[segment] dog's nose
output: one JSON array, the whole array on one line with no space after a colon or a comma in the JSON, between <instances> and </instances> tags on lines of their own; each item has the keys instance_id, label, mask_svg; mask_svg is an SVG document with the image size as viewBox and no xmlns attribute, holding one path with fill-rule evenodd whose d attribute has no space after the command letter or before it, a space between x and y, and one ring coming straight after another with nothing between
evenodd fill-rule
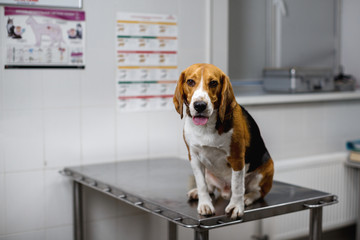
<instances>
[{"instance_id":1,"label":"dog's nose","mask_svg":"<svg viewBox=\"0 0 360 240\"><path fill-rule=\"evenodd\" d=\"M203 112L206 108L207 107L207 103L203 101L196 101L195 103L194 101L194 106L195 110L199 113Z\"/></svg>"}]
</instances>

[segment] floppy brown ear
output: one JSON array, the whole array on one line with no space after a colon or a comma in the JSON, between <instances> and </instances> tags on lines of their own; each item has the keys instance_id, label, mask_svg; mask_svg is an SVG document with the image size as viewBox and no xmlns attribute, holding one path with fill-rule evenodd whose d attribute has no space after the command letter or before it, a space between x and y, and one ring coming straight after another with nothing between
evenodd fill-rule
<instances>
[{"instance_id":1,"label":"floppy brown ear","mask_svg":"<svg viewBox=\"0 0 360 240\"><path fill-rule=\"evenodd\" d=\"M183 97L184 93L183 88L184 81L185 71L183 71L180 76L178 82L177 80L177 84L173 99L173 102L175 106L176 111L180 114L181 120L183 117L183 104L184 102Z\"/></svg>"},{"instance_id":2,"label":"floppy brown ear","mask_svg":"<svg viewBox=\"0 0 360 240\"><path fill-rule=\"evenodd\" d=\"M232 112L235 107L237 103L236 102L232 87L228 76L227 75L223 73L221 80L222 82L221 99L218 113L220 121L223 122L226 114L227 113Z\"/></svg>"}]
</instances>

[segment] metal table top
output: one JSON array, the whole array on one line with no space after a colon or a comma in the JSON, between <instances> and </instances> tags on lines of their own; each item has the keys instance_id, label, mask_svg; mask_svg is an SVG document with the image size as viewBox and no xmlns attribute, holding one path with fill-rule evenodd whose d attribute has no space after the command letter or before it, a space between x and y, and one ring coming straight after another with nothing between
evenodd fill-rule
<instances>
[{"instance_id":1,"label":"metal table top","mask_svg":"<svg viewBox=\"0 0 360 240\"><path fill-rule=\"evenodd\" d=\"M242 219L236 220L231 220L225 213L225 208L229 202L219 197L213 197L213 201L216 211L215 215L208 217L200 216L197 212L197 201L188 201L186 193L190 190L189 184L189 180L192 176L192 172L189 162L185 160L174 158L164 158L160 159L142 160L133 161L99 164L65 168L62 173L72 178L76 181L82 184L97 190L159 216L184 227L209 229L278 215L332 204L337 202L336 196L332 194L292 185L276 181L274 181L272 189L268 195L262 200L255 203L245 209L245 213Z\"/></svg>"}]
</instances>

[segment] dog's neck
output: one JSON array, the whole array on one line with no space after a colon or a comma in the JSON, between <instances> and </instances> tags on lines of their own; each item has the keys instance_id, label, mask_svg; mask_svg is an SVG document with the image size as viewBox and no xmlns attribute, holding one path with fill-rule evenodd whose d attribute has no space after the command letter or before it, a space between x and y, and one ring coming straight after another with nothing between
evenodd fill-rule
<instances>
[{"instance_id":1,"label":"dog's neck","mask_svg":"<svg viewBox=\"0 0 360 240\"><path fill-rule=\"evenodd\" d=\"M220 135L229 131L233 128L233 111L232 111L225 113L224 119L222 122L218 116L217 115L217 119L216 126L215 127L219 134Z\"/></svg>"}]
</instances>

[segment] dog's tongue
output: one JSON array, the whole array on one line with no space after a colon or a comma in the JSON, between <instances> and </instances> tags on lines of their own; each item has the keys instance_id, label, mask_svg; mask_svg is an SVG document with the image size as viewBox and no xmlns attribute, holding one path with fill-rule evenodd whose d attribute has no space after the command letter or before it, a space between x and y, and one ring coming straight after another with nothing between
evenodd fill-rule
<instances>
[{"instance_id":1,"label":"dog's tongue","mask_svg":"<svg viewBox=\"0 0 360 240\"><path fill-rule=\"evenodd\" d=\"M195 125L205 125L207 123L208 119L207 117L198 116L194 116L196 117L193 117L193 121Z\"/></svg>"}]
</instances>

